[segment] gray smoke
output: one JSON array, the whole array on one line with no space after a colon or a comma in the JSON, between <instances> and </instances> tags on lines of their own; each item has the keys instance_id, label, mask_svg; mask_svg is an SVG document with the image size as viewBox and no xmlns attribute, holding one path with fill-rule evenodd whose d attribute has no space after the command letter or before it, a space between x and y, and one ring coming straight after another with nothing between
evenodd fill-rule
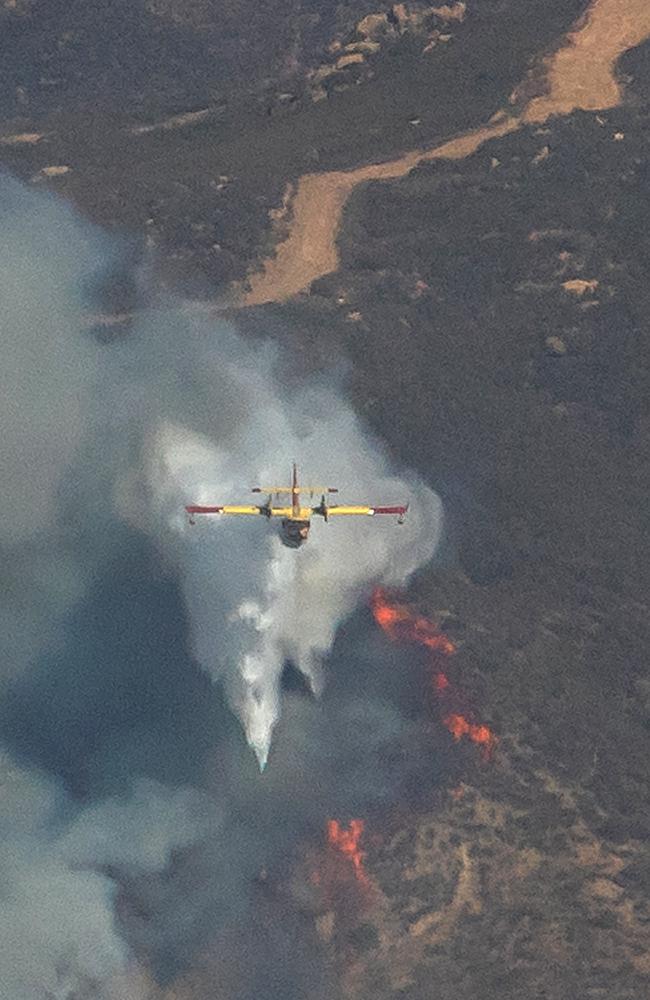
<instances>
[{"instance_id":1,"label":"gray smoke","mask_svg":"<svg viewBox=\"0 0 650 1000\"><path fill-rule=\"evenodd\" d=\"M135 321L127 339L101 346L86 329L93 284L115 257L110 244L59 202L4 178L0 183L0 334L2 341L0 540L2 603L0 614L0 709L23 759L3 757L2 860L9 888L0 898L0 1000L74 999L150 995L146 968L176 973L216 936L246 939L254 882L264 864L283 866L304 838L320 837L326 815L344 815L392 801L409 775L420 784L433 769L420 730L379 692L350 693L330 684L323 665L339 625L378 582L400 583L433 555L440 532L440 505L436 495L414 477L392 470L380 444L363 429L332 376L289 390L278 374L278 355L272 344L247 344L232 326L208 321L187 305L150 309ZM168 727L187 733L185 754L201 756L189 700L183 716L177 702L121 704L124 645L110 621L110 600L126 538L157 552L156 573L180 583L186 606L193 655L208 677L221 684L262 764L277 723L276 757L262 780L225 724L214 732L214 762L199 760L202 790L142 779L160 758L173 755ZM252 484L286 479L295 458L304 480L338 485L342 502L411 503L409 518L400 529L390 517L315 524L305 550L284 550L265 519L204 520L190 529L182 509L187 502L245 501ZM119 729L80 744L74 721L99 729L129 709L150 741L138 754ZM155 633L162 630L164 609L137 618L138 672L155 674ZM280 680L285 660L293 661L322 701L288 697L282 722ZM82 746L94 752L83 803L64 789L57 762L83 773ZM270 951L259 949L251 976L237 965L242 984L228 997L258 995ZM188 656L164 662L179 684L197 685ZM81 671L91 674L99 650L104 675L98 692L79 683ZM129 775L121 796L98 799L115 772ZM74 702L73 725L60 724L56 707ZM25 725L17 735L7 722L19 709ZM49 778L27 766L31 759L53 772ZM286 981L269 995L288 996ZM294 973L309 978L308 963Z\"/></svg>"},{"instance_id":2,"label":"gray smoke","mask_svg":"<svg viewBox=\"0 0 650 1000\"><path fill-rule=\"evenodd\" d=\"M37 196L6 176L0 180L0 334L3 360L0 369L0 552L2 660L0 667L0 683L25 668L53 640L62 617L83 592L89 567L78 559L57 517L59 485L82 439L99 358L98 346L83 334L84 289L110 258L109 248L102 236L78 221L71 210L44 195Z\"/></svg>"},{"instance_id":3,"label":"gray smoke","mask_svg":"<svg viewBox=\"0 0 650 1000\"><path fill-rule=\"evenodd\" d=\"M133 378L126 396L145 412L142 465L118 489L118 505L136 524L155 534L179 567L191 622L195 655L213 679L223 679L229 697L262 767L266 763L273 728L280 714L279 678L287 658L306 675L314 693L320 693L324 681L321 665L339 625L376 583L401 584L433 554L440 535L441 514L439 498L419 480L393 473L379 443L366 433L332 379L289 391L277 380L271 344L250 346L232 328L178 312L148 321L125 348ZM255 484L282 484L290 480L290 462L296 458L304 482L338 484L345 502L379 504L411 503L411 511L404 526L396 527L395 518L350 518L314 523L309 541L301 551L287 550L264 518L206 518L190 529L184 511L185 504L251 503L250 487Z\"/></svg>"},{"instance_id":4,"label":"gray smoke","mask_svg":"<svg viewBox=\"0 0 650 1000\"><path fill-rule=\"evenodd\" d=\"M56 523L57 485L83 439L102 467L86 462L76 489L77 502L101 524L107 517L105 483L112 476L116 510L157 539L181 572L191 622L195 655L213 679L221 679L262 766L266 762L274 726L280 714L279 679L285 659L292 659L318 693L322 686L321 662L331 645L337 626L375 582L401 583L434 553L440 531L439 499L416 478L400 478L390 468L379 444L367 435L331 378L291 392L275 376L272 344L250 346L226 323L209 323L185 307L151 310L135 324L131 337L116 350L101 352L84 329L84 287L110 256L100 237L52 200L41 198L44 209L35 214L33 197L15 184L8 184L5 257L13 263L2 276L8 365L5 370L3 457L8 473L1 498L7 544L21 543L23 576L9 581L13 599L6 632L22 619L21 595L38 591L38 635L44 638L61 613L82 594L90 567L73 556ZM303 480L335 483L348 503L411 503L411 514L400 531L392 518L358 519L316 526L304 552L286 551L265 522L203 523L189 532L183 510L187 502L246 502L249 485L289 478L291 460L299 461ZM19 625L15 645L26 641ZM22 657L34 654L33 639Z\"/></svg>"},{"instance_id":5,"label":"gray smoke","mask_svg":"<svg viewBox=\"0 0 650 1000\"><path fill-rule=\"evenodd\" d=\"M129 969L133 958L116 925L113 908L116 886L101 869L117 865L132 872L151 874L167 867L172 850L184 847L219 823L211 800L192 790L170 790L145 782L137 783L131 796L123 801L109 801L81 813L53 782L17 767L6 757L0 760L2 806L0 833L2 841L3 890L1 902L2 948L0 963L0 1000L32 1000L43 997L102 996L104 985Z\"/></svg>"},{"instance_id":6,"label":"gray smoke","mask_svg":"<svg viewBox=\"0 0 650 1000\"><path fill-rule=\"evenodd\" d=\"M80 543L62 509L69 470L92 425L96 431L95 388L101 377L102 351L86 332L90 286L112 260L112 249L103 236L79 221L66 205L3 176L0 180L0 329L4 357L0 372L0 466L0 549L2 592L0 611L0 698L5 697L13 682L30 674L44 652L64 645L67 620L100 569L100 550ZM199 836L214 819L211 801L190 790L175 789L139 782L123 802L107 802L84 812L61 788L58 781L27 770L6 754L0 755L0 835L3 890L0 894L0 999L7 1000L99 996L105 983L131 963L130 951L116 927L114 908L115 887L101 867L118 864L138 872L165 868L172 851ZM97 489L90 481L81 487L81 496L93 496Z\"/></svg>"}]
</instances>

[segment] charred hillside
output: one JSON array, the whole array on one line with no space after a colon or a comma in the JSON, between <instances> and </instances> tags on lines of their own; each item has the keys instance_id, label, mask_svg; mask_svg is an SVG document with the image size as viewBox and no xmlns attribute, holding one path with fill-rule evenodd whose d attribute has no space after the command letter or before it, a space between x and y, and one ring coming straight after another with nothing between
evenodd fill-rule
<instances>
[{"instance_id":1,"label":"charred hillside","mask_svg":"<svg viewBox=\"0 0 650 1000\"><path fill-rule=\"evenodd\" d=\"M88 572L88 590L66 615L59 640L11 684L0 711L5 743L24 767L50 773L79 810L125 791L139 775L170 787L199 786L221 814L164 847L159 865L104 860L110 918L132 950L144 983L56 986L68 996L126 994L146 1000L292 1000L459 1000L634 1000L647 995L650 975L650 747L649 610L650 374L647 207L650 202L650 45L619 61L626 102L614 110L553 118L492 140L467 158L424 163L400 180L366 183L352 191L338 236L340 268L280 305L235 309L227 318L249 339L229 365L234 373L256 371L255 337L281 344L273 370L291 418L310 411L300 392L307 375L337 372L347 393L322 406L323 456L360 456L325 419L351 403L399 470L413 469L444 498L447 531L436 561L417 573L408 594L381 593L343 622L327 663L327 684L318 700L284 670L283 711L263 777L220 693L198 664L179 578L158 543L109 512L132 478L112 474L142 464L129 430L102 368L87 397L107 407L76 423L88 434L110 426L116 452L91 435L65 470L60 513L64 540ZM215 0L96 3L7 0L0 10L5 74L0 159L35 189L51 187L130 244L101 280L80 269L78 282L98 282L97 312L129 310L117 326L104 325L100 366L123 347L146 378L156 420L182 419L219 445L244 423L238 386L226 393L216 376L228 355L191 361L198 334L218 350L217 322L181 308L166 327L164 294L150 313L139 309L142 260L154 286L216 298L275 249L293 220L289 185L302 176L379 160L485 123L500 107L519 112L544 86L539 59L586 8L586 0L479 0L445 5ZM41 566L30 547L17 565L14 518L23 496L8 506L8 623L24 621L26 591L37 606L28 638L42 631ZM42 336L61 281L26 283L8 323L21 343ZM52 243L35 240L35 259L73 256L72 275L89 254L56 223ZM39 380L18 399L35 405L51 381L44 339L32 353ZM257 580L237 541L225 565L202 579L233 581L233 568ZM254 446L277 425L258 395L249 408ZM162 824L144 811L136 826L144 860ZM97 822L102 846L124 835L119 814ZM75 391L67 358L59 403L67 421ZM96 343L82 312L72 358ZM319 589L314 608L342 581L340 560ZM47 900L38 889L31 918L9 924L39 927ZM211 625L222 605L211 598L203 606ZM65 569L55 534L51 564ZM61 336L76 328L62 313ZM276 433L279 452L294 440ZM20 199L13 220L29 217ZM189 811L180 798L178 826Z\"/></svg>"},{"instance_id":2,"label":"charred hillside","mask_svg":"<svg viewBox=\"0 0 650 1000\"><path fill-rule=\"evenodd\" d=\"M339 239L342 269L314 284L310 298L250 315L254 329L275 317L291 326L298 367L317 366L336 351L350 359L350 391L367 421L389 442L395 457L418 468L446 499L454 557L418 582L420 604L458 645L455 676L476 698L501 744L490 766L468 755L464 780L427 820L402 822L369 856L382 896L362 931L340 932L337 954L352 949L345 968L350 996L430 996L432 981L440 998L479 992L494 997L639 996L646 990L650 959L647 904L650 708L646 662L650 551L644 513L650 488L649 420L650 356L647 334L647 206L650 195L646 47L628 55L621 69L635 80L626 107L600 114L578 114L493 141L465 161L423 165L399 182L367 184L352 196ZM324 345L319 331L326 327L337 334Z\"/></svg>"},{"instance_id":3,"label":"charred hillside","mask_svg":"<svg viewBox=\"0 0 650 1000\"><path fill-rule=\"evenodd\" d=\"M275 2L255 6L215 2L177 3L172 0L112 4L26 2L0 9L2 29L0 47L5 83L1 100L0 161L21 177L49 184L76 202L94 221L136 234L139 242L157 250L167 279L191 293L207 294L240 278L281 239L286 217L282 200L287 184L306 171L344 168L422 146L484 122L504 104L515 87L532 71L529 89L535 92L539 59L587 8L587 0L510 0L436 6L419 3L399 4L399 18L388 4L358 4ZM51 165L68 169L53 176L40 172Z\"/></svg>"}]
</instances>

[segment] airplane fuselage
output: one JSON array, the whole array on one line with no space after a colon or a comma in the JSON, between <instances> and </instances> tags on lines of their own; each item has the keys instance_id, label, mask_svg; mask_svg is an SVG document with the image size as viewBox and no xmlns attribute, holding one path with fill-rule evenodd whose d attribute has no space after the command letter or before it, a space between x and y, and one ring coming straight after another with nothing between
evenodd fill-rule
<instances>
[{"instance_id":1,"label":"airplane fuselage","mask_svg":"<svg viewBox=\"0 0 650 1000\"><path fill-rule=\"evenodd\" d=\"M283 544L288 547L295 549L299 548L307 541L309 533L310 523L309 519L301 519L290 517L284 517L281 523L280 537Z\"/></svg>"}]
</instances>

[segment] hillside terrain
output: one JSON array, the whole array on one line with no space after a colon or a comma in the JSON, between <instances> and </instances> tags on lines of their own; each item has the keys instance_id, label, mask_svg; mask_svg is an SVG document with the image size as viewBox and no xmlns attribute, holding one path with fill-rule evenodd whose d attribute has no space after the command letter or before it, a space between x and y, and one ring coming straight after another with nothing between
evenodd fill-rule
<instances>
[{"instance_id":1,"label":"hillside terrain","mask_svg":"<svg viewBox=\"0 0 650 1000\"><path fill-rule=\"evenodd\" d=\"M423 164L401 180L363 184L351 196L338 240L341 265L294 302L252 310L247 320L256 332L269 324L293 347L300 370L325 364L328 356L351 358L350 387L357 407L388 442L395 457L419 469L441 492L453 523L457 568L442 567L417 585L420 605L461 645L455 665L502 741L491 767L468 760L460 796L450 795L414 827L403 826L369 856L382 896L367 922L332 938L346 958L347 995L420 997L471 994L500 997L639 997L648 989L650 940L647 902L650 722L647 678L649 558L645 513L650 482L648 442L650 383L645 252L648 188L648 45L624 56L620 69L630 82L625 105L612 111L576 114L492 140L467 159Z\"/></svg>"},{"instance_id":2,"label":"hillside terrain","mask_svg":"<svg viewBox=\"0 0 650 1000\"><path fill-rule=\"evenodd\" d=\"M428 144L483 122L501 107L544 50L553 46L587 5L588 0L484 0L475 6L410 4L392 6L410 15L401 22L390 5L276 0L250 9L237 2L124 2L107 4L26 1L4 5L0 50L5 76L0 127L0 161L21 177L35 178L72 198L90 218L130 235L134 256L155 248L162 271L175 286L203 296L242 278L275 243L287 217L282 205L288 185L306 170L346 167Z\"/></svg>"},{"instance_id":3,"label":"hillside terrain","mask_svg":"<svg viewBox=\"0 0 650 1000\"><path fill-rule=\"evenodd\" d=\"M0 161L20 177L63 193L87 216L125 237L132 267L154 258L157 283L229 307L224 313L251 339L271 336L288 349L287 382L334 367L345 370L346 390L363 420L384 442L396 465L413 468L443 497L448 535L438 562L415 579L408 600L457 647L446 668L499 741L489 760L467 741L455 742L431 711L431 784L416 770L395 807L363 816L364 884L345 863L328 879L324 859L307 846L277 871L255 874L253 925L237 913L218 942L161 936L149 952L143 943L138 997L190 1000L262 998L267 968L248 963L258 936L278 957L279 994L287 1000L448 1000L469 995L493 1000L637 1000L650 992L650 676L650 538L647 518L650 477L649 227L650 179L650 42L631 48L615 64L621 104L525 121L458 157L410 163L401 175L351 185L342 204L332 270L277 300L245 305L235 297L290 236L299 178L389 161L518 114L550 90L544 60L588 6L587 0L478 0L440 5L274 1L252 6L233 0L156 0L103 4L6 0L0 10L0 53L4 60ZM144 942L156 901L181 889L188 898L211 876L189 855L158 881L134 881L117 900L120 925ZM395 651L362 610L360 628L373 655L391 648L400 685L409 670L428 691L440 662L405 644ZM130 269L102 291L104 312L124 334L141 293ZM332 686L349 662L335 649ZM622 19L638 8L613 2L609 8ZM200 718L206 696L200 689L191 710ZM212 717L200 729L208 742Z\"/></svg>"}]
</instances>

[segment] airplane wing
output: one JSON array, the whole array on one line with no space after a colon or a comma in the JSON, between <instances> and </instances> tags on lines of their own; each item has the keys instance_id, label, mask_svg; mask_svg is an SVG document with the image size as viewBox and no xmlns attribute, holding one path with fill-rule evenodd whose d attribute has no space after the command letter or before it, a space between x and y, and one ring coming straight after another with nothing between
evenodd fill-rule
<instances>
[{"instance_id":1,"label":"airplane wing","mask_svg":"<svg viewBox=\"0 0 650 1000\"><path fill-rule=\"evenodd\" d=\"M262 507L252 505L232 506L233 505L217 506L187 505L184 510L191 516L198 514L213 514L236 515L259 515L265 513Z\"/></svg>"},{"instance_id":2,"label":"airplane wing","mask_svg":"<svg viewBox=\"0 0 650 1000\"><path fill-rule=\"evenodd\" d=\"M404 517L408 509L408 505L404 506L380 506L376 507L364 506L355 506L336 505L327 507L327 513L328 517L335 515L364 515L373 516L379 514L392 514ZM319 512L321 508L315 508L314 513Z\"/></svg>"}]
</instances>

